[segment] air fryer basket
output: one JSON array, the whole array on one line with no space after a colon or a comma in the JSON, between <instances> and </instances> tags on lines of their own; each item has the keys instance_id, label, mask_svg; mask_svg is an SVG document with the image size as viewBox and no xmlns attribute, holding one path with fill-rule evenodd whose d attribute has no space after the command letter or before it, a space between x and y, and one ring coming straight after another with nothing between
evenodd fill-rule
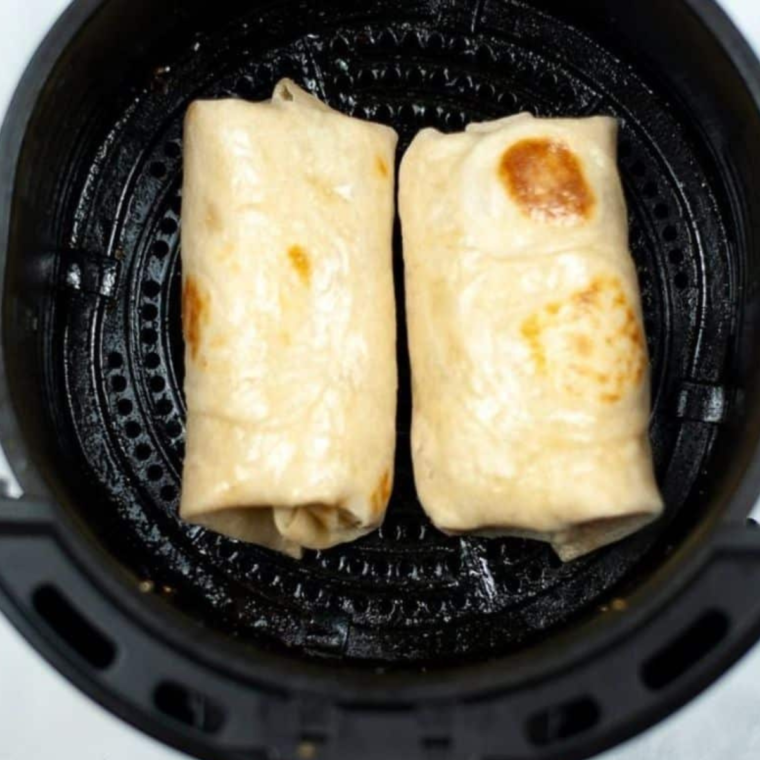
<instances>
[{"instance_id":1,"label":"air fryer basket","mask_svg":"<svg viewBox=\"0 0 760 760\"><path fill-rule=\"evenodd\" d=\"M760 488L759 286L760 168L760 78L757 63L727 19L707 0L565 3L560 0L218 0L76 0L43 44L19 88L2 134L0 232L4 284L0 433L23 497L0 500L0 603L26 636L66 675L110 709L163 740L206 758L582 758L635 733L676 708L725 670L760 633L760 536L745 521ZM291 76L343 112L392 124L401 132L400 155L420 127L460 130L466 123L528 110L543 116L611 114L621 120L620 156L653 363L652 435L658 475L668 505L666 518L634 538L567 565L534 541L446 538L431 527L415 498L409 446L410 396L404 325L400 239L396 236L401 387L395 488L383 530L353 545L308 554L301 563L182 524L176 517L184 436L183 363L179 308L182 121L187 104L198 97L264 99L281 76Z\"/></svg>"}]
</instances>

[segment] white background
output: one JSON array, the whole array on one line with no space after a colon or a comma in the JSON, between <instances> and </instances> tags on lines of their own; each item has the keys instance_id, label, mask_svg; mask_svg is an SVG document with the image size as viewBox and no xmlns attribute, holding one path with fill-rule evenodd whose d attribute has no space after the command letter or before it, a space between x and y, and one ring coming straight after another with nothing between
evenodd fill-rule
<instances>
[{"instance_id":1,"label":"white background","mask_svg":"<svg viewBox=\"0 0 760 760\"><path fill-rule=\"evenodd\" d=\"M89 701L49 668L0 615L0 760L176 760L184 757L141 735ZM598 760L756 760L760 757L760 650L759 646L716 685L693 703L659 726ZM0 0L0 114L4 114L14 87L29 57L52 22L67 4L68 0ZM723 4L749 39L760 49L760 0L721 0Z\"/></svg>"}]
</instances>

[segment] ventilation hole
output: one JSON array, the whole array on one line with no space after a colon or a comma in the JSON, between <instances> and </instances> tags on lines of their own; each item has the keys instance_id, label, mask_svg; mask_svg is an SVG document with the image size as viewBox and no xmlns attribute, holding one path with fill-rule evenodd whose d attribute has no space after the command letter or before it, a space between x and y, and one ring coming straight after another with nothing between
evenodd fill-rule
<instances>
[{"instance_id":1,"label":"ventilation hole","mask_svg":"<svg viewBox=\"0 0 760 760\"><path fill-rule=\"evenodd\" d=\"M451 128L453 130L457 130L463 128L465 123L465 118L463 114L459 112L449 112L446 116L444 121L447 127Z\"/></svg>"},{"instance_id":2,"label":"ventilation hole","mask_svg":"<svg viewBox=\"0 0 760 760\"><path fill-rule=\"evenodd\" d=\"M151 391L158 393L162 392L166 386L166 382L161 376L155 376L150 379L149 384Z\"/></svg>"},{"instance_id":3,"label":"ventilation hole","mask_svg":"<svg viewBox=\"0 0 760 760\"><path fill-rule=\"evenodd\" d=\"M161 480L163 476L164 472L162 467L158 465L151 465L147 470L147 476L150 481L155 482Z\"/></svg>"},{"instance_id":4,"label":"ventilation hole","mask_svg":"<svg viewBox=\"0 0 760 760\"><path fill-rule=\"evenodd\" d=\"M126 389L127 385L126 379L122 376L116 376L111 379L111 385L113 390L118 393L122 392Z\"/></svg>"},{"instance_id":5,"label":"ventilation hole","mask_svg":"<svg viewBox=\"0 0 760 760\"><path fill-rule=\"evenodd\" d=\"M395 32L389 29L384 29L379 34L377 39L379 46L392 49L396 48L398 45L398 39ZM362 40L357 39L357 42Z\"/></svg>"},{"instance_id":6,"label":"ventilation hole","mask_svg":"<svg viewBox=\"0 0 760 760\"><path fill-rule=\"evenodd\" d=\"M418 35L415 31L411 31L406 34L402 40L401 45L402 50L413 51L420 48L420 39Z\"/></svg>"},{"instance_id":7,"label":"ventilation hole","mask_svg":"<svg viewBox=\"0 0 760 760\"><path fill-rule=\"evenodd\" d=\"M339 56L347 54L350 50L349 42L342 37L337 37L332 40L330 48L331 48L331 52Z\"/></svg>"},{"instance_id":8,"label":"ventilation hole","mask_svg":"<svg viewBox=\"0 0 760 760\"><path fill-rule=\"evenodd\" d=\"M163 714L176 721L199 731L209 734L218 733L225 721L225 713L220 706L201 693L187 688L174 682L162 682L155 690L153 694L154 705Z\"/></svg>"},{"instance_id":9,"label":"ventilation hole","mask_svg":"<svg viewBox=\"0 0 760 760\"><path fill-rule=\"evenodd\" d=\"M462 53L467 52L470 48L469 42L464 38L460 36L455 36L452 40L450 44L450 48L453 52L458 53Z\"/></svg>"},{"instance_id":10,"label":"ventilation hole","mask_svg":"<svg viewBox=\"0 0 760 760\"><path fill-rule=\"evenodd\" d=\"M169 502L173 501L176 497L177 493L176 488L170 485L167 485L162 487L160 491L160 495L162 499Z\"/></svg>"},{"instance_id":11,"label":"ventilation hole","mask_svg":"<svg viewBox=\"0 0 760 760\"><path fill-rule=\"evenodd\" d=\"M176 420L171 420L167 425L167 432L170 437L175 438L182 434L182 427L180 423Z\"/></svg>"},{"instance_id":12,"label":"ventilation hole","mask_svg":"<svg viewBox=\"0 0 760 760\"><path fill-rule=\"evenodd\" d=\"M248 77L242 76L236 82L233 91L234 94L244 97L252 96L255 92L256 88Z\"/></svg>"},{"instance_id":13,"label":"ventilation hole","mask_svg":"<svg viewBox=\"0 0 760 760\"><path fill-rule=\"evenodd\" d=\"M678 239L678 233L675 227L669 224L663 231L663 239L668 242L672 242Z\"/></svg>"},{"instance_id":14,"label":"ventilation hole","mask_svg":"<svg viewBox=\"0 0 760 760\"><path fill-rule=\"evenodd\" d=\"M480 85L477 89L477 96L484 100L491 101L495 97L496 91L493 85L489 83L485 83Z\"/></svg>"},{"instance_id":15,"label":"ventilation hole","mask_svg":"<svg viewBox=\"0 0 760 760\"><path fill-rule=\"evenodd\" d=\"M178 143L170 142L164 146L164 151L167 157L174 159L180 158L182 151L181 147Z\"/></svg>"},{"instance_id":16,"label":"ventilation hole","mask_svg":"<svg viewBox=\"0 0 760 760\"><path fill-rule=\"evenodd\" d=\"M668 255L669 259L673 264L677 265L683 262L684 258L683 252L679 249L676 248L669 251Z\"/></svg>"},{"instance_id":17,"label":"ventilation hole","mask_svg":"<svg viewBox=\"0 0 760 760\"><path fill-rule=\"evenodd\" d=\"M130 420L125 427L125 431L128 437L132 439L139 437L142 432L141 426L136 422Z\"/></svg>"},{"instance_id":18,"label":"ventilation hole","mask_svg":"<svg viewBox=\"0 0 760 760\"><path fill-rule=\"evenodd\" d=\"M342 73L337 75L335 79L335 83L336 87L339 92L350 92L353 87L353 81L351 77L346 73Z\"/></svg>"},{"instance_id":19,"label":"ventilation hole","mask_svg":"<svg viewBox=\"0 0 760 760\"><path fill-rule=\"evenodd\" d=\"M394 115L393 111L389 105L384 103L379 105L376 112L376 116L377 120L383 122L387 123L392 120Z\"/></svg>"},{"instance_id":20,"label":"ventilation hole","mask_svg":"<svg viewBox=\"0 0 760 760\"><path fill-rule=\"evenodd\" d=\"M158 401L156 405L156 410L159 415L164 416L170 414L173 410L173 406L170 400L165 398Z\"/></svg>"},{"instance_id":21,"label":"ventilation hole","mask_svg":"<svg viewBox=\"0 0 760 760\"><path fill-rule=\"evenodd\" d=\"M467 595L460 590L457 590L452 596L450 602L453 608L461 612L467 609L469 601Z\"/></svg>"},{"instance_id":22,"label":"ventilation hole","mask_svg":"<svg viewBox=\"0 0 760 760\"><path fill-rule=\"evenodd\" d=\"M354 611L358 614L362 615L367 613L369 607L369 603L366 597L359 596L353 601L353 605Z\"/></svg>"},{"instance_id":23,"label":"ventilation hole","mask_svg":"<svg viewBox=\"0 0 760 760\"><path fill-rule=\"evenodd\" d=\"M111 352L108 356L108 364L110 368L115 369L122 367L123 363L123 358L121 354L117 352Z\"/></svg>"},{"instance_id":24,"label":"ventilation hole","mask_svg":"<svg viewBox=\"0 0 760 760\"><path fill-rule=\"evenodd\" d=\"M123 416L127 416L131 414L133 410L133 405L131 401L127 399L123 399L118 402L117 406L117 410L119 414Z\"/></svg>"},{"instance_id":25,"label":"ventilation hole","mask_svg":"<svg viewBox=\"0 0 760 760\"><path fill-rule=\"evenodd\" d=\"M153 245L151 250L153 255L159 258L163 258L167 256L170 250L169 244L165 241L161 240L157 240Z\"/></svg>"},{"instance_id":26,"label":"ventilation hole","mask_svg":"<svg viewBox=\"0 0 760 760\"><path fill-rule=\"evenodd\" d=\"M398 85L402 82L402 75L400 69L396 67L389 67L385 72L383 78L384 82L393 86Z\"/></svg>"},{"instance_id":27,"label":"ventilation hole","mask_svg":"<svg viewBox=\"0 0 760 760\"><path fill-rule=\"evenodd\" d=\"M160 179L166 176L167 170L165 164L161 162L154 162L150 167L150 172L153 177Z\"/></svg>"},{"instance_id":28,"label":"ventilation hole","mask_svg":"<svg viewBox=\"0 0 760 760\"><path fill-rule=\"evenodd\" d=\"M446 85L447 81L447 74L445 69L436 69L431 76L431 84L436 88L442 87Z\"/></svg>"},{"instance_id":29,"label":"ventilation hole","mask_svg":"<svg viewBox=\"0 0 760 760\"><path fill-rule=\"evenodd\" d=\"M144 320L151 321L155 319L158 315L158 310L156 306L152 304L147 304L143 306L141 312Z\"/></svg>"},{"instance_id":30,"label":"ventilation hole","mask_svg":"<svg viewBox=\"0 0 760 760\"><path fill-rule=\"evenodd\" d=\"M409 84L413 87L418 88L423 84L424 80L424 74L422 69L416 66L408 72L407 76L407 80Z\"/></svg>"},{"instance_id":31,"label":"ventilation hole","mask_svg":"<svg viewBox=\"0 0 760 760\"><path fill-rule=\"evenodd\" d=\"M547 71L540 75L539 81L542 88L547 89L553 90L556 88L558 81L557 74L552 71Z\"/></svg>"},{"instance_id":32,"label":"ventilation hole","mask_svg":"<svg viewBox=\"0 0 760 760\"><path fill-rule=\"evenodd\" d=\"M484 65L488 65L494 62L495 58L494 54L490 47L483 45L477 49L476 55L476 59L479 64Z\"/></svg>"},{"instance_id":33,"label":"ventilation hole","mask_svg":"<svg viewBox=\"0 0 760 760\"><path fill-rule=\"evenodd\" d=\"M43 585L34 592L32 602L35 609L50 627L67 645L92 666L100 670L106 669L114 662L116 655L116 647L110 639L86 619L58 589L48 585Z\"/></svg>"},{"instance_id":34,"label":"ventilation hole","mask_svg":"<svg viewBox=\"0 0 760 760\"><path fill-rule=\"evenodd\" d=\"M641 678L645 685L652 690L663 689L685 674L700 661L704 659L728 634L730 626L727 616L721 612L713 610L707 612L691 625L680 635L663 647L643 664L641 670Z\"/></svg>"},{"instance_id":35,"label":"ventilation hole","mask_svg":"<svg viewBox=\"0 0 760 760\"><path fill-rule=\"evenodd\" d=\"M688 287L689 281L688 275L684 272L678 272L674 278L674 283L677 289L683 290Z\"/></svg>"},{"instance_id":36,"label":"ventilation hole","mask_svg":"<svg viewBox=\"0 0 760 760\"><path fill-rule=\"evenodd\" d=\"M144 344L148 344L148 345L156 343L158 339L158 334L156 330L151 328L146 328L141 331L141 340Z\"/></svg>"},{"instance_id":37,"label":"ventilation hole","mask_svg":"<svg viewBox=\"0 0 760 760\"><path fill-rule=\"evenodd\" d=\"M177 222L173 219L167 217L163 219L160 225L160 231L166 235L172 235L177 232L178 228Z\"/></svg>"},{"instance_id":38,"label":"ventilation hole","mask_svg":"<svg viewBox=\"0 0 760 760\"><path fill-rule=\"evenodd\" d=\"M152 453L152 450L150 446L146 444L139 444L135 449L135 455L138 460L143 461L149 459Z\"/></svg>"},{"instance_id":39,"label":"ventilation hole","mask_svg":"<svg viewBox=\"0 0 760 760\"><path fill-rule=\"evenodd\" d=\"M636 161L631 168L631 172L636 176L641 177L646 174L646 168L645 164L641 161Z\"/></svg>"},{"instance_id":40,"label":"ventilation hole","mask_svg":"<svg viewBox=\"0 0 760 760\"><path fill-rule=\"evenodd\" d=\"M358 85L362 87L368 87L374 84L375 80L375 76L373 71L369 69L365 69L359 72L357 80Z\"/></svg>"},{"instance_id":41,"label":"ventilation hole","mask_svg":"<svg viewBox=\"0 0 760 760\"><path fill-rule=\"evenodd\" d=\"M151 369L155 369L159 367L161 363L160 356L154 352L150 352L145 357L145 364L147 368Z\"/></svg>"},{"instance_id":42,"label":"ventilation hole","mask_svg":"<svg viewBox=\"0 0 760 760\"><path fill-rule=\"evenodd\" d=\"M601 712L598 703L591 696L584 696L537 712L528 718L525 725L527 737L534 746L543 747L577 736L594 728L600 722Z\"/></svg>"},{"instance_id":43,"label":"ventilation hole","mask_svg":"<svg viewBox=\"0 0 760 760\"><path fill-rule=\"evenodd\" d=\"M517 97L514 93L508 92L502 92L497 96L498 103L506 109L512 111L518 108L518 101Z\"/></svg>"},{"instance_id":44,"label":"ventilation hole","mask_svg":"<svg viewBox=\"0 0 760 760\"><path fill-rule=\"evenodd\" d=\"M160 285L156 281L152 280L147 280L143 285L143 291L147 297L153 298L157 296L160 292Z\"/></svg>"},{"instance_id":45,"label":"ventilation hole","mask_svg":"<svg viewBox=\"0 0 760 760\"><path fill-rule=\"evenodd\" d=\"M667 219L669 217L670 213L669 207L665 203L660 203L655 206L654 213L656 217L661 220Z\"/></svg>"}]
</instances>

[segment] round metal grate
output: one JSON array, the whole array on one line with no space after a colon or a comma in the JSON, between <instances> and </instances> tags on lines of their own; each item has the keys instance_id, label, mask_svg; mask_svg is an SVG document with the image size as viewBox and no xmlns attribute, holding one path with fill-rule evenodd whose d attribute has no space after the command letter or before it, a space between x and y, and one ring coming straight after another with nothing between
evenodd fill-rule
<instances>
[{"instance_id":1,"label":"round metal grate","mask_svg":"<svg viewBox=\"0 0 760 760\"><path fill-rule=\"evenodd\" d=\"M90 524L147 585L214 628L253 640L318 653L379 662L431 662L505 652L598 605L653 548L696 483L712 439L708 426L679 418L674 405L682 383L719 364L725 352L727 322L715 299L729 293L725 238L715 198L711 195L698 144L676 120L672 108L620 61L559 21L515 2L502 29L454 15L435 25L401 19L391 25L370 18L288 39L278 38L262 18L236 23L221 35L195 41L184 56L162 62L143 91L127 106L103 145L91 145L92 164L72 224L72 248L87 252L96 267L104 258L121 262L114 296L63 293L57 301L55 359L62 371L70 414L59 422L64 436L75 440L84 457L86 475L79 487ZM415 497L409 448L410 392L405 342L400 238L395 236L400 332L400 400L396 482L387 521L380 531L355 544L308 554L301 563L184 524L177 519L185 420L180 303L181 125L187 105L195 98L239 97L264 100L281 76L290 76L345 113L392 124L401 134L400 155L420 127L460 130L468 123L528 110L542 116L612 114L621 120L620 160L630 207L632 245L640 277L653 370L654 411L652 433L658 471L669 506L669 519L628 541L564 566L547 546L527 541L444 537L430 526Z\"/></svg>"}]
</instances>

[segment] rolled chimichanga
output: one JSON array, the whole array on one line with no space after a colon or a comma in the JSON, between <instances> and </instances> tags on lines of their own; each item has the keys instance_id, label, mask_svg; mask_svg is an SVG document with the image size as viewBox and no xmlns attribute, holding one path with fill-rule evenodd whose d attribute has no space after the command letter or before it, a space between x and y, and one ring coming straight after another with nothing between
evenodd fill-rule
<instances>
[{"instance_id":1,"label":"rolled chimichanga","mask_svg":"<svg viewBox=\"0 0 760 760\"><path fill-rule=\"evenodd\" d=\"M379 526L385 513L393 478L397 378L395 312L391 244L394 212L394 155L397 137L393 129L341 115L285 79L276 86L272 101L254 104L236 100L195 102L186 118L182 230L183 316L186 350L187 437L180 516L224 534L299 556L303 548L322 549L354 539Z\"/></svg>"},{"instance_id":2,"label":"rolled chimichanga","mask_svg":"<svg viewBox=\"0 0 760 760\"><path fill-rule=\"evenodd\" d=\"M662 503L654 477L648 433L650 407L649 370L637 277L629 249L626 206L616 165L617 122L609 118L540 120L523 114L489 123L471 125L465 133L446 135L428 129L418 135L403 160L400 184L414 409L412 439L416 485L423 505L435 524L444 531L533 537L550 542L565 561L631 534L661 513Z\"/></svg>"}]
</instances>

